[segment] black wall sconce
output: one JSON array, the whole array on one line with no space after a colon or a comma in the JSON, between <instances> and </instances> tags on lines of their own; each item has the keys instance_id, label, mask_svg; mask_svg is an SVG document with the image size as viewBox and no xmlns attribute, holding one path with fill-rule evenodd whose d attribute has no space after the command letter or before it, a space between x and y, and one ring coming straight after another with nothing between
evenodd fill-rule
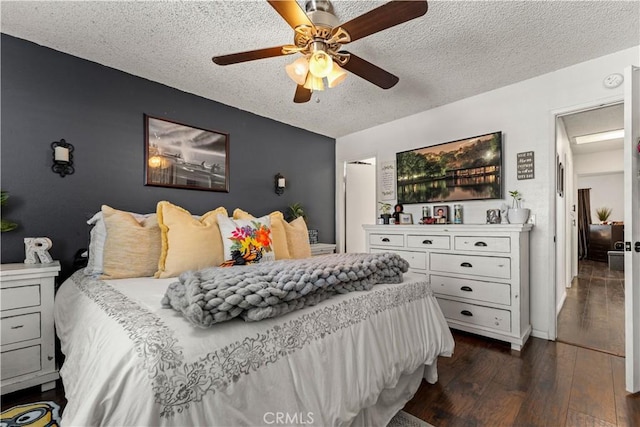
<instances>
[{"instance_id":1,"label":"black wall sconce","mask_svg":"<svg viewBox=\"0 0 640 427\"><path fill-rule=\"evenodd\" d=\"M286 182L285 177L279 173L275 175L275 193L278 195L282 195L286 186Z\"/></svg>"},{"instance_id":2,"label":"black wall sconce","mask_svg":"<svg viewBox=\"0 0 640 427\"><path fill-rule=\"evenodd\" d=\"M74 149L73 145L66 142L64 138L59 141L55 141L50 144L53 151L53 162L52 169L54 173L58 173L62 177L73 174L74 173L73 162L73 157L72 153Z\"/></svg>"}]
</instances>

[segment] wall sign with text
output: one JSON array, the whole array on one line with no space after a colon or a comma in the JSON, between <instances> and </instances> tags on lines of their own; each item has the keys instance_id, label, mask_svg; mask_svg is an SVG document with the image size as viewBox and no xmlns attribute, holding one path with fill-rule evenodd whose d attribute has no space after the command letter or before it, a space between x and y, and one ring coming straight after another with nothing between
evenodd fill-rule
<instances>
[{"instance_id":1,"label":"wall sign with text","mask_svg":"<svg viewBox=\"0 0 640 427\"><path fill-rule=\"evenodd\" d=\"M534 179L535 176L534 171L535 166L534 157L534 151L529 151L525 152L517 153L517 179L519 180Z\"/></svg>"}]
</instances>

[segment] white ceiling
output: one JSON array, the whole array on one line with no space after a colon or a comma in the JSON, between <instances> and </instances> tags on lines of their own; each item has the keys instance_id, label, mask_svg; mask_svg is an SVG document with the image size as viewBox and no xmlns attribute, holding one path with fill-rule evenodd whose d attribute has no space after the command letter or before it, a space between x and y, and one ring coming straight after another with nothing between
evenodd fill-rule
<instances>
[{"instance_id":1,"label":"white ceiling","mask_svg":"<svg viewBox=\"0 0 640 427\"><path fill-rule=\"evenodd\" d=\"M278 57L222 67L211 62L212 56L292 43L293 31L266 1L172 1L168 2L118 1L21 1L15 2L2 0L0 30L5 33L260 115L328 136L338 137L503 86L640 44L640 1L430 1L427 15L349 44L348 50L398 76L401 80L393 89L383 90L353 74L339 87L322 92L308 104L292 103L295 85L287 76L283 68L296 57ZM335 12L342 23L384 3L377 1L334 1Z\"/></svg>"},{"instance_id":2,"label":"white ceiling","mask_svg":"<svg viewBox=\"0 0 640 427\"><path fill-rule=\"evenodd\" d=\"M623 103L617 104L566 115L560 118L563 122L573 154L582 154L613 150L624 149L624 138L584 144L576 144L575 137L616 130L624 129L624 112Z\"/></svg>"}]
</instances>

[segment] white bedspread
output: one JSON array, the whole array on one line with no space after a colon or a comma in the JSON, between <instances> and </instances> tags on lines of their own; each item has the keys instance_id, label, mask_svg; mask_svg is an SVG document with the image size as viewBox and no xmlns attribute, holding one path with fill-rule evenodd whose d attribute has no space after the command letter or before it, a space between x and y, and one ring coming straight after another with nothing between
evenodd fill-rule
<instances>
[{"instance_id":1,"label":"white bedspread","mask_svg":"<svg viewBox=\"0 0 640 427\"><path fill-rule=\"evenodd\" d=\"M427 283L419 276L406 274L404 283L376 285L371 291L349 293L280 317L251 323L235 319L204 330L193 326L173 310L161 308L160 302L169 283L176 279L128 279L98 281L77 274L63 284L56 295L55 314L56 327L66 359L61 371L68 403L62 414L62 425L211 426L303 425L338 426L371 421L377 412L362 416L366 409L375 406L380 395L396 386L425 365L435 365L438 355L450 356L455 345L441 311Z\"/></svg>"}]
</instances>

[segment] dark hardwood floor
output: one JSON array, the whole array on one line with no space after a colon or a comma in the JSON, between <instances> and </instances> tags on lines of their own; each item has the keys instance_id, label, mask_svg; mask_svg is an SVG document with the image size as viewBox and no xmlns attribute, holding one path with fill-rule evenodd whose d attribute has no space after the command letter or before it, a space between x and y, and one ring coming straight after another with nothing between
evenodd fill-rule
<instances>
[{"instance_id":1,"label":"dark hardwood floor","mask_svg":"<svg viewBox=\"0 0 640 427\"><path fill-rule=\"evenodd\" d=\"M579 261L578 277L573 280L571 288L567 288L567 296L558 318L557 328L559 341L606 352L623 357L625 352L624 329L624 271L610 270L607 263L587 260Z\"/></svg>"},{"instance_id":2,"label":"dark hardwood floor","mask_svg":"<svg viewBox=\"0 0 640 427\"><path fill-rule=\"evenodd\" d=\"M626 394L624 387L624 358L564 343L530 338L522 352L511 351L509 344L454 331L456 346L453 358L439 358L439 382L433 385L423 382L415 396L405 407L406 411L438 427L457 426L548 426L558 427L581 426L640 426L640 394Z\"/></svg>"}]
</instances>

